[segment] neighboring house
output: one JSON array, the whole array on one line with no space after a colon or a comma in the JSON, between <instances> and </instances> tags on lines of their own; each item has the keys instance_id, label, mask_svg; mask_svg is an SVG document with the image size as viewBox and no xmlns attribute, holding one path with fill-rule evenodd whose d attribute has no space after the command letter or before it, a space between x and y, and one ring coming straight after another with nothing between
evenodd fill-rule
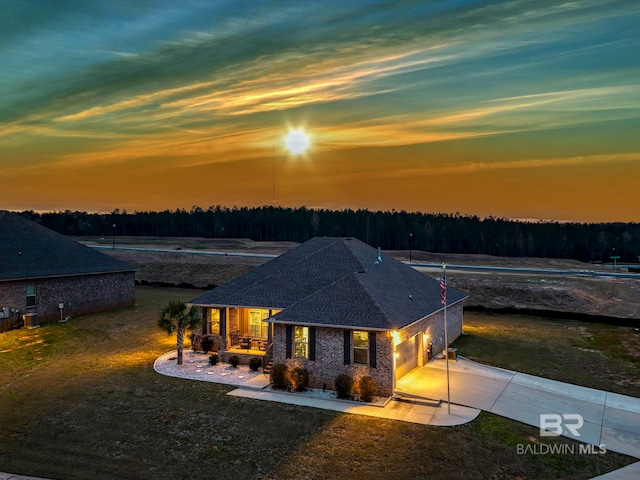
<instances>
[{"instance_id":1,"label":"neighboring house","mask_svg":"<svg viewBox=\"0 0 640 480\"><path fill-rule=\"evenodd\" d=\"M13 213L0 210L0 325L5 329L10 326L21 326L24 317L25 325L55 321L66 317L86 314L135 305L135 273L136 267L108 256Z\"/></svg>"},{"instance_id":2,"label":"neighboring house","mask_svg":"<svg viewBox=\"0 0 640 480\"><path fill-rule=\"evenodd\" d=\"M290 369L300 365L310 372L311 386L333 388L336 375L350 374L356 381L365 374L374 377L381 395L392 395L396 380L414 368L423 365L444 348L444 311L439 280L427 276L354 238L321 238L317 237L188 303L201 308L203 316L203 333L216 335L222 356L243 351L252 356L262 355L276 363L286 363ZM467 295L449 287L447 291L447 330L449 343L461 334L463 317L462 304Z\"/></svg>"}]
</instances>

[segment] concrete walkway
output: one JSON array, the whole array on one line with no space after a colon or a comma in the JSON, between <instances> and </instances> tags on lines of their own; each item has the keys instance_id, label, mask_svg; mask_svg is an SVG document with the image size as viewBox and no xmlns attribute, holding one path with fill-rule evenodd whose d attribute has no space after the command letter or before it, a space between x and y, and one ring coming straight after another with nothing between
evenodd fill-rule
<instances>
[{"instance_id":1,"label":"concrete walkway","mask_svg":"<svg viewBox=\"0 0 640 480\"><path fill-rule=\"evenodd\" d=\"M429 425L448 426L464 424L476 418L481 410L453 404L449 415L447 406L439 401L433 402L407 402L391 400L385 403L366 403L338 400L332 391L323 392L316 390L297 393L288 393L269 389L269 377L261 373L252 372L245 366L240 366L236 369L220 364L214 366L208 365L208 357L186 351L183 365L177 366L175 360L175 351L170 351L158 358L154 364L154 370L160 374L194 380L232 385L238 388L228 393L232 396L285 403L369 416Z\"/></svg>"},{"instance_id":2,"label":"concrete walkway","mask_svg":"<svg viewBox=\"0 0 640 480\"><path fill-rule=\"evenodd\" d=\"M232 396L285 403L348 413L428 425L445 426L452 426L466 423L476 418L481 410L453 404L449 415L446 404L439 402L407 402L391 400L382 405L367 404L324 397L319 397L312 394L298 393L289 393L265 389L269 384L268 376L260 375L249 380L227 394Z\"/></svg>"},{"instance_id":3,"label":"concrete walkway","mask_svg":"<svg viewBox=\"0 0 640 480\"><path fill-rule=\"evenodd\" d=\"M533 426L540 427L540 414L580 414L584 420L584 425L577 431L578 437L566 428L563 435L591 445L605 445L608 450L640 458L640 399L560 382L479 364L463 358L449 362L451 399L453 403L483 410ZM446 362L440 359L431 362L424 367L416 369L398 381L397 390L434 399L446 399ZM574 420L567 419L564 425L575 424Z\"/></svg>"}]
</instances>

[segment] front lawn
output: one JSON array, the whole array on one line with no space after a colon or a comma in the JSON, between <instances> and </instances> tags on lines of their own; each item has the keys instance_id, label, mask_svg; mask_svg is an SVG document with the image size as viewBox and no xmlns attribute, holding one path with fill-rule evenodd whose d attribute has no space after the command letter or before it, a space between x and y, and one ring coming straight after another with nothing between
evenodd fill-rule
<instances>
[{"instance_id":1,"label":"front lawn","mask_svg":"<svg viewBox=\"0 0 640 480\"><path fill-rule=\"evenodd\" d=\"M570 383L632 396L640 397L640 328L618 326L569 320L510 315L464 314L464 335L458 338L453 345L459 353L472 360L499 367Z\"/></svg>"},{"instance_id":2,"label":"front lawn","mask_svg":"<svg viewBox=\"0 0 640 480\"><path fill-rule=\"evenodd\" d=\"M0 471L40 476L61 480L139 479L362 478L589 478L632 462L630 458L614 454L586 456L518 455L514 444L529 441L537 434L537 429L484 413L472 424L448 428L434 427L342 414L322 410L226 396L231 387L159 376L151 368L156 357L175 347L175 337L168 337L156 326L159 312L169 299L189 300L202 292L166 289L138 288L136 307L73 319L65 324L54 323L34 330L17 330L0 335ZM461 351L473 343L473 331Z\"/></svg>"}]
</instances>

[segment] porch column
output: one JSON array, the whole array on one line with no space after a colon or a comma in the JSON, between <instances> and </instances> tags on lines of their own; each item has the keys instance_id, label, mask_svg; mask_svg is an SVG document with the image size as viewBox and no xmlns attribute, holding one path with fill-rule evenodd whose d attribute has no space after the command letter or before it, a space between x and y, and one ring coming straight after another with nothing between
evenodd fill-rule
<instances>
[{"instance_id":1,"label":"porch column","mask_svg":"<svg viewBox=\"0 0 640 480\"><path fill-rule=\"evenodd\" d=\"M220 351L226 350L227 328L228 308L220 308L220 337L221 335Z\"/></svg>"},{"instance_id":2,"label":"porch column","mask_svg":"<svg viewBox=\"0 0 640 480\"><path fill-rule=\"evenodd\" d=\"M271 321L269 324L268 331L267 346L271 345L273 342L273 333L274 325ZM273 310L269 310L269 316L270 318L273 314Z\"/></svg>"}]
</instances>

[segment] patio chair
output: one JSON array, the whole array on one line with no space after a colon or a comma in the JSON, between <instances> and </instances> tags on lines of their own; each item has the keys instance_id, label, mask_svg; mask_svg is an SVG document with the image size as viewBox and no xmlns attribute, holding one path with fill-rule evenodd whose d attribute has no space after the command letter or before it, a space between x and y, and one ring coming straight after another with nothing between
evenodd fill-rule
<instances>
[{"instance_id":1,"label":"patio chair","mask_svg":"<svg viewBox=\"0 0 640 480\"><path fill-rule=\"evenodd\" d=\"M251 345L251 338L249 337L240 337L239 341L241 350L242 349L250 349Z\"/></svg>"}]
</instances>

